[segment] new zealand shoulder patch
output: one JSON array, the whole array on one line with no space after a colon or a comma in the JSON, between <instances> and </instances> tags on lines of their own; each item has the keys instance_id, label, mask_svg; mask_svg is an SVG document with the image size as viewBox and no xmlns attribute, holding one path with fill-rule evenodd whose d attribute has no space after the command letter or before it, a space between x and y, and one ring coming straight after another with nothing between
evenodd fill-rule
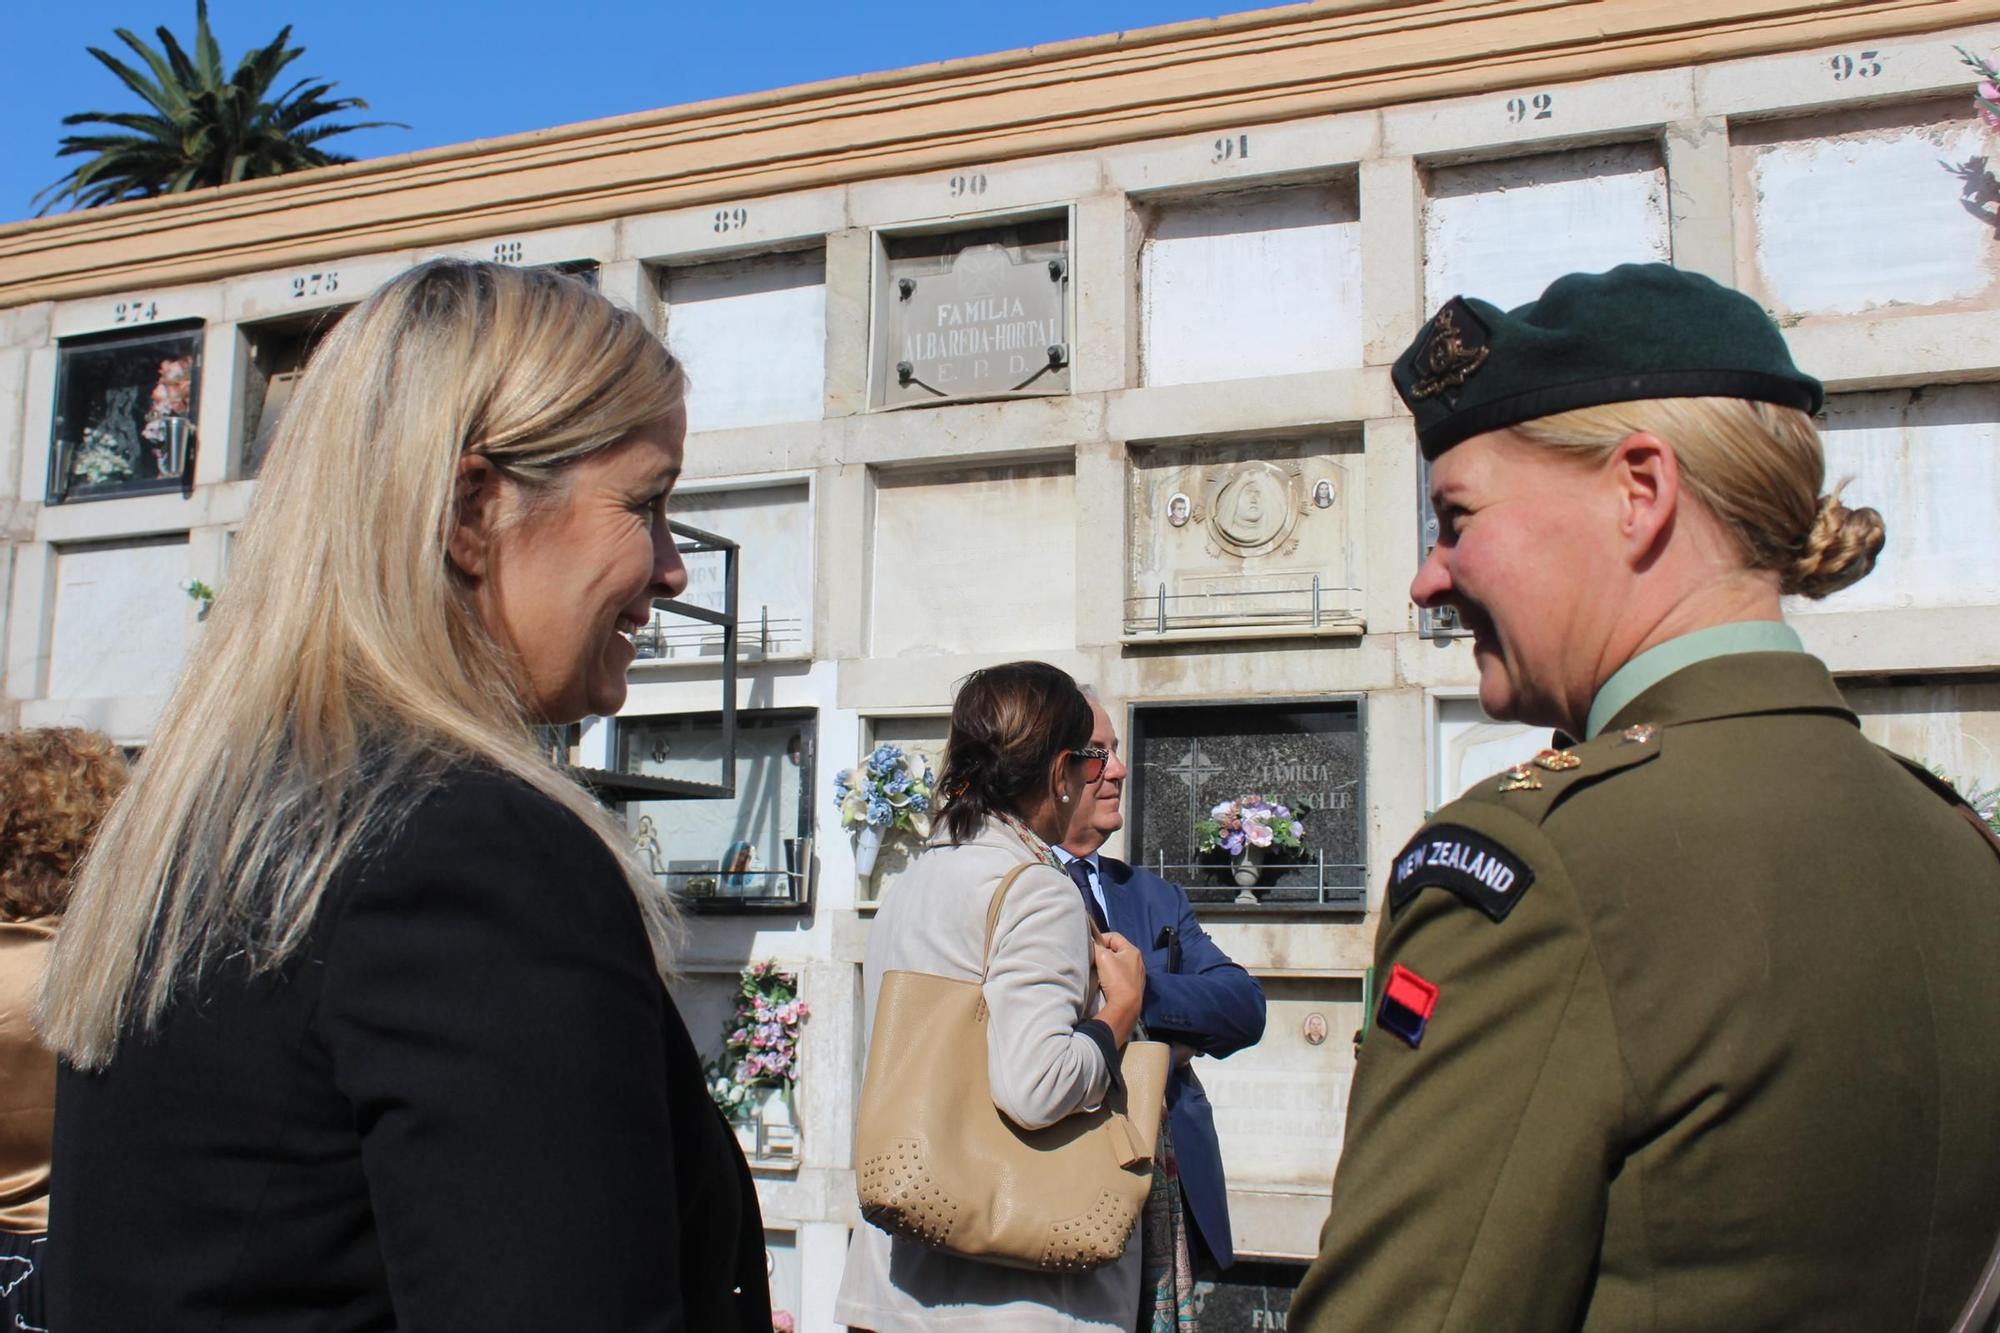
<instances>
[{"instance_id":1,"label":"new zealand shoulder patch","mask_svg":"<svg viewBox=\"0 0 2000 1333\"><path fill-rule=\"evenodd\" d=\"M1389 890L1391 919L1426 887L1444 887L1497 922L1502 921L1535 880L1534 871L1524 861L1486 836L1457 824L1442 824L1425 827L1394 860Z\"/></svg>"}]
</instances>

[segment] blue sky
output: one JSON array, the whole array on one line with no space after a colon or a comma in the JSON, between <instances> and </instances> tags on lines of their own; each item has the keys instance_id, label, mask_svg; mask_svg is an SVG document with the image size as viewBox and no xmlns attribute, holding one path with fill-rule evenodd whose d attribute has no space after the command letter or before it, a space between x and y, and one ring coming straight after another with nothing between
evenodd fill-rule
<instances>
[{"instance_id":1,"label":"blue sky","mask_svg":"<svg viewBox=\"0 0 2000 1333\"><path fill-rule=\"evenodd\" d=\"M1242 0L1067 0L1057 5L957 0L919 4L881 0L692 4L655 0L481 0L360 0L288 6L249 0L211 0L211 20L230 68L247 47L267 42L288 20L306 53L288 72L337 80L340 94L367 98L370 118L408 122L410 130L378 130L337 137L326 146L359 157L374 157L717 97L1262 7ZM191 46L195 0L36 0L11 7L0 52L0 223L31 216L31 197L68 168L54 156L68 112L136 110L139 100L85 53L89 44L126 55L113 30L125 26L150 41L161 23Z\"/></svg>"}]
</instances>

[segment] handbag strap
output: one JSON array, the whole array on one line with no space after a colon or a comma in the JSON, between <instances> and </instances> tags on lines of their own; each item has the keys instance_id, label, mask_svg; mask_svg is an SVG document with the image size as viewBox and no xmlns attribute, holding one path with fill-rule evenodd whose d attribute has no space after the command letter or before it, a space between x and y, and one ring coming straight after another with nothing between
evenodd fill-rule
<instances>
[{"instance_id":1,"label":"handbag strap","mask_svg":"<svg viewBox=\"0 0 2000 1333\"><path fill-rule=\"evenodd\" d=\"M994 933L1007 893L1022 874L1040 862L1030 861L1015 866L1000 881L990 900L986 916L982 960L981 980L983 984L990 969Z\"/></svg>"},{"instance_id":2,"label":"handbag strap","mask_svg":"<svg viewBox=\"0 0 2000 1333\"><path fill-rule=\"evenodd\" d=\"M990 900L985 923L984 941L982 951L982 983L990 967L992 945L997 923L1006 895L1021 874L1041 863L1029 860L1016 866L1003 877ZM1086 921L1090 942L1095 945L1101 942L1102 934L1093 919L1086 912ZM1095 990L1096 972L1093 953L1090 971L1090 984Z\"/></svg>"}]
</instances>

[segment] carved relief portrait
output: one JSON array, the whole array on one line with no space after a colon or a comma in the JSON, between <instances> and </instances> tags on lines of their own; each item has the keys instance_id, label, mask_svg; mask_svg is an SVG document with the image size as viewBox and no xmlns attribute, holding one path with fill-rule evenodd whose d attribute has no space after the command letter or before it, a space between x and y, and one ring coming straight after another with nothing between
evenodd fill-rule
<instances>
[{"instance_id":1,"label":"carved relief portrait","mask_svg":"<svg viewBox=\"0 0 2000 1333\"><path fill-rule=\"evenodd\" d=\"M1298 517L1297 468L1288 471L1266 461L1250 460L1222 473L1212 492L1213 537L1219 546L1236 554L1251 554L1273 548L1289 534Z\"/></svg>"}]
</instances>

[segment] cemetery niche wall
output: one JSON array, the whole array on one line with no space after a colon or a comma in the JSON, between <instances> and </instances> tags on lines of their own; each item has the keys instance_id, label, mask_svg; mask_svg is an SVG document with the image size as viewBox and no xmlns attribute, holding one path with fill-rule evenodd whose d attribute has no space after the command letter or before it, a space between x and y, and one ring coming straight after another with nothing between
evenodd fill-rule
<instances>
[{"instance_id":1,"label":"cemetery niche wall","mask_svg":"<svg viewBox=\"0 0 2000 1333\"><path fill-rule=\"evenodd\" d=\"M1361 699L1282 702L1228 702L1134 707L1129 728L1129 859L1184 887L1193 902L1208 909L1313 908L1359 911L1365 909L1364 723ZM1245 853L1222 847L1204 848L1204 822L1217 819L1217 807L1250 798L1289 808L1301 848L1262 848L1261 866L1247 867Z\"/></svg>"},{"instance_id":2,"label":"cemetery niche wall","mask_svg":"<svg viewBox=\"0 0 2000 1333\"><path fill-rule=\"evenodd\" d=\"M1358 517L1359 432L1347 432L1297 441L1156 445L1131 449L1127 493L1127 579L1123 631L1126 641L1315 634L1357 635L1364 632L1353 537Z\"/></svg>"}]
</instances>

